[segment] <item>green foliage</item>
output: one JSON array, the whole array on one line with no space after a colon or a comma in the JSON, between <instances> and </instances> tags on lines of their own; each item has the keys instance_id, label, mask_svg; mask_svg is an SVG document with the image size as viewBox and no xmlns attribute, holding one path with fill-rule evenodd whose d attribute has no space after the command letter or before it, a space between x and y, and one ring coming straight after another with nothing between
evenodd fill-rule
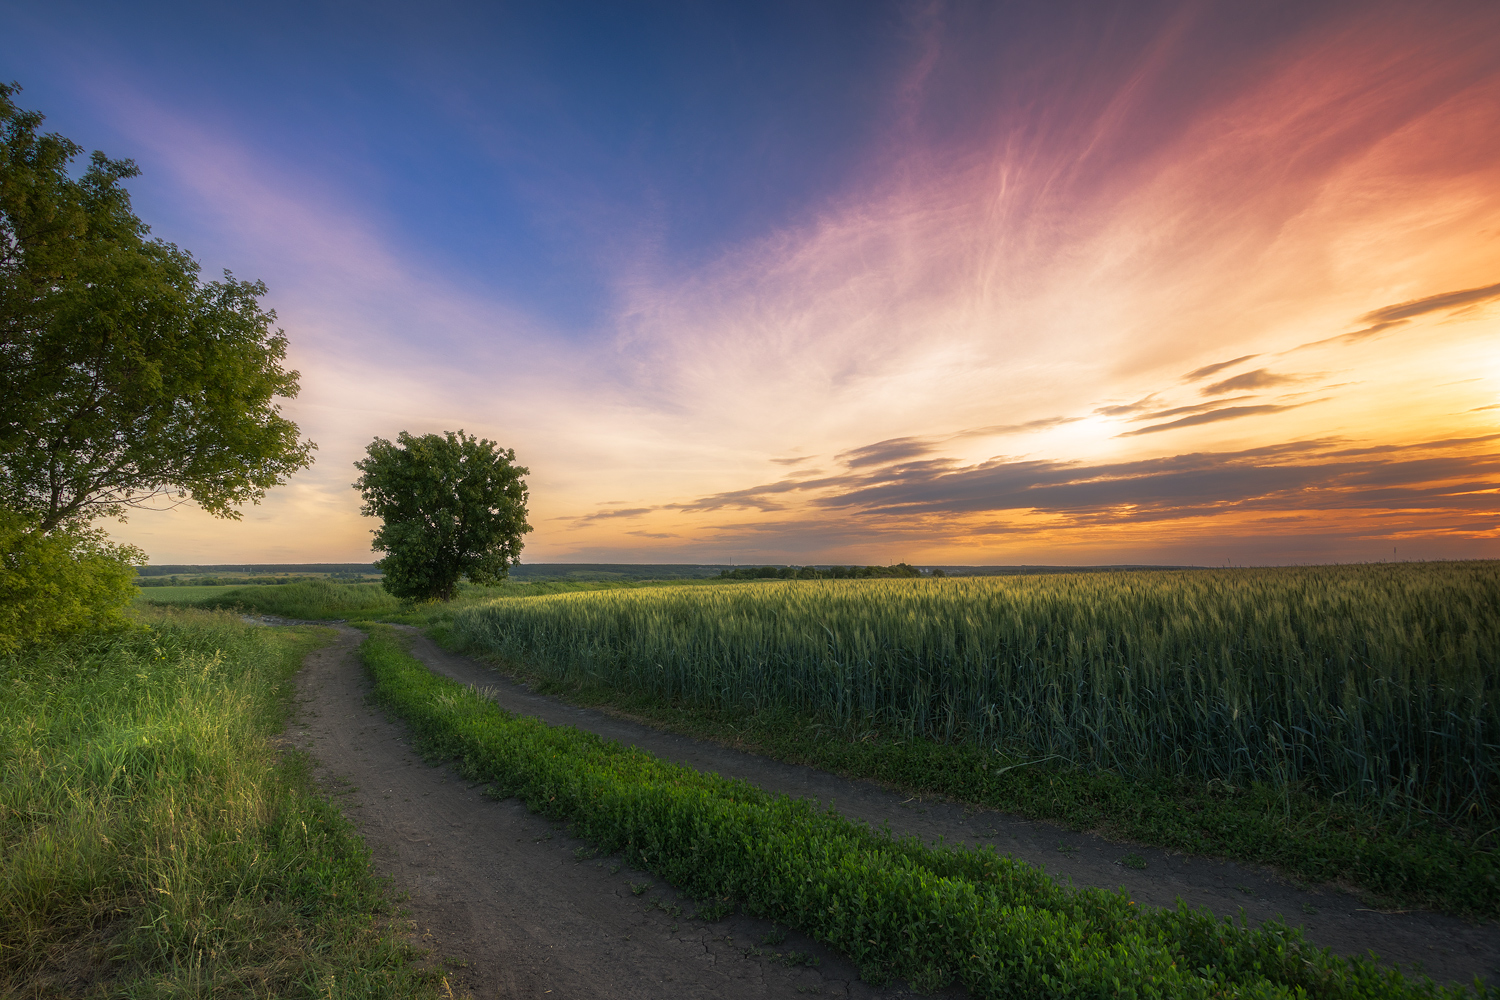
<instances>
[{"instance_id":1,"label":"green foliage","mask_svg":"<svg viewBox=\"0 0 1500 1000\"><path fill-rule=\"evenodd\" d=\"M494 584L504 579L510 566L519 561L523 534L532 530L526 519L528 469L514 465L515 453L490 441L468 436L462 431L416 437L401 431L397 443L378 438L367 447L368 457L354 464L363 473L355 485L365 499L362 514L382 518L383 526L375 532L374 549L390 554L377 564L384 574L384 585L391 594L407 600L451 600L464 576L476 584Z\"/></svg>"},{"instance_id":2,"label":"green foliage","mask_svg":"<svg viewBox=\"0 0 1500 1000\"><path fill-rule=\"evenodd\" d=\"M0 656L83 632L117 630L125 625L125 610L134 596L134 565L145 557L134 547L111 544L101 530L68 525L45 533L30 519L0 507Z\"/></svg>"},{"instance_id":3,"label":"green foliage","mask_svg":"<svg viewBox=\"0 0 1500 1000\"><path fill-rule=\"evenodd\" d=\"M840 579L909 578L922 576L921 571L906 563L899 563L888 566L834 566L822 568L811 566L782 566L740 567L721 571L717 579L734 580L797 579L801 580L824 579ZM933 575L942 576L941 571L935 571Z\"/></svg>"},{"instance_id":4,"label":"green foliage","mask_svg":"<svg viewBox=\"0 0 1500 1000\"><path fill-rule=\"evenodd\" d=\"M702 900L741 900L748 911L796 928L847 953L873 984L904 977L919 991L938 991L956 980L975 997L1074 997L1078 996L1320 998L1463 997L1469 991L1408 980L1363 958L1344 959L1308 944L1298 931L1273 920L1254 930L1202 911L1140 909L1122 893L1063 888L1039 869L987 850L932 848L911 839L896 839L799 800L769 795L747 783L699 773L581 731L507 713L472 690L432 674L378 630L360 650L376 681L376 698L411 725L425 752L457 759L462 772L550 817L571 820L577 834L605 851L623 851L629 861ZM1498 992L1476 984L1474 994L1494 998Z\"/></svg>"},{"instance_id":5,"label":"green foliage","mask_svg":"<svg viewBox=\"0 0 1500 1000\"><path fill-rule=\"evenodd\" d=\"M529 663L550 677L590 681L732 712L779 708L898 736L977 744L1018 760L1055 760L1143 779L1157 775L1281 788L1303 785L1400 812L1495 826L1500 811L1500 562L926 580L766 583L560 595L463 611L454 617L455 635L476 647Z\"/></svg>"},{"instance_id":6,"label":"green foliage","mask_svg":"<svg viewBox=\"0 0 1500 1000\"><path fill-rule=\"evenodd\" d=\"M76 180L67 169L82 148L62 136L38 133L43 116L15 107L15 86L0 85L0 503L36 518L44 530L101 515L113 516L161 497L189 498L215 516L237 518L236 505L259 500L267 489L310 463L311 443L299 440L297 426L280 415L276 399L296 396L299 374L282 368L288 341L257 301L267 290L259 282L199 281L197 262L177 246L148 238L149 228L133 213L122 181L139 173L134 163L94 153L88 170Z\"/></svg>"},{"instance_id":7,"label":"green foliage","mask_svg":"<svg viewBox=\"0 0 1500 1000\"><path fill-rule=\"evenodd\" d=\"M301 757L279 754L267 739L283 729L289 678L318 635L247 627L230 616L194 612L147 616L144 626L112 637L85 637L21 656L0 657L0 914L0 995L432 997L437 992L390 927L391 910L362 843L335 808L313 795Z\"/></svg>"}]
</instances>

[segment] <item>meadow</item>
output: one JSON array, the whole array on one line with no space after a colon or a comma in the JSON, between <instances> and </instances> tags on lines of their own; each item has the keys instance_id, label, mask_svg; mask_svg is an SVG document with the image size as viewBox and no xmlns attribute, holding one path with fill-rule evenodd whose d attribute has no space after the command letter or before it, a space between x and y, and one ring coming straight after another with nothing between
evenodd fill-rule
<instances>
[{"instance_id":1,"label":"meadow","mask_svg":"<svg viewBox=\"0 0 1500 1000\"><path fill-rule=\"evenodd\" d=\"M0 659L0 915L0 995L196 997L200 996L405 997L438 995L437 973L421 968L396 930L394 913L362 843L334 806L313 792L303 757L274 746L289 707L290 681L305 653L326 639L319 631L253 628L226 614L146 610L123 633L87 635Z\"/></svg>"},{"instance_id":2,"label":"meadow","mask_svg":"<svg viewBox=\"0 0 1500 1000\"><path fill-rule=\"evenodd\" d=\"M549 581L467 589L452 603L406 606L371 586L328 584L170 590L182 602L307 619L367 618L410 624L575 703L605 705L670 729L779 758L1179 851L1273 864L1295 879L1357 887L1378 907L1421 906L1484 919L1500 916L1497 686L1500 682L1500 564L1491 562L1215 571L1132 571L950 579L742 582ZM144 592L138 601L159 601L163 589Z\"/></svg>"},{"instance_id":3,"label":"meadow","mask_svg":"<svg viewBox=\"0 0 1500 1000\"><path fill-rule=\"evenodd\" d=\"M1184 905L1169 909L1136 906L1127 893L1064 886L1033 865L983 849L930 845L855 823L810 801L766 793L754 785L677 765L588 732L503 711L478 690L435 674L406 651L406 637L375 624L359 652L371 674L377 701L408 724L417 746L432 759L447 760L495 797L519 797L532 810L565 822L593 849L574 851L578 859L619 851L630 866L656 874L698 902L691 919L715 922L736 908L789 925L842 951L857 963L862 979L878 986L902 978L918 993L933 993L958 982L973 996L1003 998L1106 996L1356 1000L1480 1000L1500 993L1480 983L1442 987L1425 978L1379 967L1370 957L1341 957L1307 942L1299 931L1274 918L1256 927Z\"/></svg>"},{"instance_id":4,"label":"meadow","mask_svg":"<svg viewBox=\"0 0 1500 1000\"><path fill-rule=\"evenodd\" d=\"M561 595L471 608L454 616L454 635L499 654L521 657L564 676L577 675L717 709L754 712L778 707L813 714L841 726L893 731L903 736L978 743L1019 759L1050 759L1129 774L1166 771L1227 784L1313 782L1324 792L1425 810L1450 818L1500 819L1500 565L1471 563L936 580L819 581Z\"/></svg>"},{"instance_id":5,"label":"meadow","mask_svg":"<svg viewBox=\"0 0 1500 1000\"><path fill-rule=\"evenodd\" d=\"M360 619L364 618L423 625L449 621L458 611L498 600L581 592L675 585L700 586L700 580L653 581L548 579L529 582L507 582L493 586L463 585L458 597L449 602L404 603L387 593L379 583L341 583L319 578L283 584L261 584L239 587L213 585L142 588L134 600L138 607L154 606L238 611L307 621Z\"/></svg>"},{"instance_id":6,"label":"meadow","mask_svg":"<svg viewBox=\"0 0 1500 1000\"><path fill-rule=\"evenodd\" d=\"M1424 906L1470 916L1500 916L1500 772L1500 647L1500 565L1491 562L900 581L802 581L550 596L460 609L438 636L578 703L609 705L679 731L785 759L1182 851L1274 864L1297 879L1357 886L1377 906Z\"/></svg>"}]
</instances>

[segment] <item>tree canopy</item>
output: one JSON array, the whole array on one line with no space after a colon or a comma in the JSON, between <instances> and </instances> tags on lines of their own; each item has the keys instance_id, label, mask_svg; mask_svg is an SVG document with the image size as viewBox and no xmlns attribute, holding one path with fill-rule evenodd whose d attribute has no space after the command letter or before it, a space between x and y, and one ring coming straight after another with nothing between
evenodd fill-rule
<instances>
[{"instance_id":1,"label":"tree canopy","mask_svg":"<svg viewBox=\"0 0 1500 1000\"><path fill-rule=\"evenodd\" d=\"M149 234L120 182L138 174L135 163L95 153L80 178L68 172L81 147L63 136L38 132L44 117L15 105L16 85L0 85L0 504L31 518L44 531L101 515L122 516L127 508L190 499L217 517L237 518L237 509L310 464L313 448L275 402L297 395L299 375L284 368L288 340L274 325L275 312L262 309L263 283L238 281L227 270L222 281L202 282L192 255Z\"/></svg>"},{"instance_id":2,"label":"tree canopy","mask_svg":"<svg viewBox=\"0 0 1500 1000\"><path fill-rule=\"evenodd\" d=\"M354 464L363 473L355 485L365 500L361 513L383 519L383 526L374 532L374 548L389 554L377 564L385 574L384 588L396 597L411 600L452 599L462 578L481 584L500 582L519 560L523 535L533 529L526 521L528 493L524 478L530 470L516 465L514 451L458 431L414 437L403 430L395 443L378 437L367 448L368 457Z\"/></svg>"}]
</instances>

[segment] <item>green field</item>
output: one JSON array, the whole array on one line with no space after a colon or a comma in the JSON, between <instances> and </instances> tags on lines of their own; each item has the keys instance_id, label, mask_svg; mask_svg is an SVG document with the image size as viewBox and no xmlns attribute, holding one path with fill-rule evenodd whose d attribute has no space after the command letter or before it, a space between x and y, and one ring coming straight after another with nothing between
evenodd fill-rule
<instances>
[{"instance_id":1,"label":"green field","mask_svg":"<svg viewBox=\"0 0 1500 1000\"><path fill-rule=\"evenodd\" d=\"M1500 566L1490 563L1162 573L1142 572L999 579L808 582L567 595L474 608L455 617L455 632L470 642L552 668L718 709L759 710L774 707L819 715L841 725L893 729L903 735L982 743L1011 756L1059 758L1072 764L1135 773L1165 770L1232 784L1315 782L1324 792L1425 807L1447 817L1500 821Z\"/></svg>"},{"instance_id":2,"label":"green field","mask_svg":"<svg viewBox=\"0 0 1500 1000\"><path fill-rule=\"evenodd\" d=\"M449 642L499 659L566 696L619 707L689 732L790 759L1189 851L1274 863L1303 879L1352 883L1390 901L1490 916L1500 913L1500 696L1500 564L1490 562L935 580L766 583L560 595L463 609L454 614Z\"/></svg>"},{"instance_id":3,"label":"green field","mask_svg":"<svg viewBox=\"0 0 1500 1000\"><path fill-rule=\"evenodd\" d=\"M274 747L289 708L290 681L305 653L327 639L320 631L252 628L225 614L147 610L123 633L87 636L0 660L0 931L0 995L38 997L94 995L145 997L273 996L300 997L437 997L436 972L421 970L393 929L393 911L362 843L335 808L313 793L303 757Z\"/></svg>"},{"instance_id":4,"label":"green field","mask_svg":"<svg viewBox=\"0 0 1500 1000\"><path fill-rule=\"evenodd\" d=\"M948 847L893 837L804 800L768 794L752 785L661 761L650 754L568 726L552 726L502 710L472 688L436 675L404 650L403 638L375 625L360 652L373 677L377 701L409 725L422 752L455 762L466 778L487 786L490 795L519 797L533 810L572 824L573 832L604 853L622 851L630 865L655 873L698 901L693 918L716 921L739 905L761 917L782 921L844 952L859 965L861 978L878 986L903 977L917 993L934 993L956 982L980 998L1146 997L1359 1000L1494 1000L1498 992L1481 984L1439 988L1429 980L1378 967L1369 957L1343 958L1308 943L1297 930L1273 918L1256 928L1180 904L1173 910L1137 906L1125 892L1069 888L1037 868L986 848Z\"/></svg>"},{"instance_id":5,"label":"green field","mask_svg":"<svg viewBox=\"0 0 1500 1000\"><path fill-rule=\"evenodd\" d=\"M552 581L467 589L452 603L402 606L374 586L324 584L168 590L176 601L302 618L379 619L427 627L450 646L493 659L547 691L580 703L610 705L666 727L767 755L1181 851L1274 864L1297 879L1357 886L1378 905L1429 907L1468 916L1500 917L1500 721L1500 563L1479 562L1253 570L1129 571L955 579L753 582Z\"/></svg>"},{"instance_id":6,"label":"green field","mask_svg":"<svg viewBox=\"0 0 1500 1000\"><path fill-rule=\"evenodd\" d=\"M211 586L143 588L136 600L137 604L230 610L308 620L366 617L396 611L401 605L377 583L343 584L320 580L293 583L236 587Z\"/></svg>"},{"instance_id":7,"label":"green field","mask_svg":"<svg viewBox=\"0 0 1500 1000\"><path fill-rule=\"evenodd\" d=\"M406 604L389 595L379 583L340 583L323 580L239 587L211 586L185 586L141 588L135 600L138 606L162 606L216 610L231 610L305 620L339 620L369 618L420 625L449 620L459 610L499 600L581 592L640 588L650 586L700 586L706 581L689 579L647 583L629 580L599 581L558 579L508 583L484 587L465 585L455 601Z\"/></svg>"}]
</instances>

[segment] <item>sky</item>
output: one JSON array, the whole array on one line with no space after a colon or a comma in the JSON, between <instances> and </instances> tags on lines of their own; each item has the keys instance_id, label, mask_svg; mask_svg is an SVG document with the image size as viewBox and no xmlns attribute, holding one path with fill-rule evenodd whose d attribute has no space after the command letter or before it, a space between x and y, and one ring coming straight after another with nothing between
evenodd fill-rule
<instances>
[{"instance_id":1,"label":"sky","mask_svg":"<svg viewBox=\"0 0 1500 1000\"><path fill-rule=\"evenodd\" d=\"M55 132L141 166L131 197L154 234L192 251L206 274L265 280L303 387L282 408L318 446L316 463L229 522L189 507L137 513L109 529L162 563L370 561L371 521L360 516L353 464L373 439L462 429L514 449L531 489L525 562L1253 565L1500 557L1500 6L1490 2L1184 2L330 3L0 2L0 71Z\"/></svg>"}]
</instances>

